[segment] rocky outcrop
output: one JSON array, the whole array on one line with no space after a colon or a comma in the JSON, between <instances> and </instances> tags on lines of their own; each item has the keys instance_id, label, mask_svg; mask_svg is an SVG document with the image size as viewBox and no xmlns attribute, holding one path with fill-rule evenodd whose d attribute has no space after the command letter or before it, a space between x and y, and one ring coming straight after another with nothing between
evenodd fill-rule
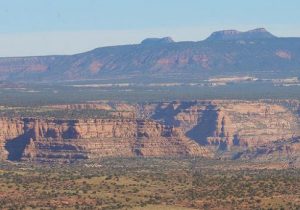
<instances>
[{"instance_id":1,"label":"rocky outcrop","mask_svg":"<svg viewBox=\"0 0 300 210\"><path fill-rule=\"evenodd\" d=\"M221 108L221 109L224 114L229 120L230 124L224 124L225 129L229 130L229 137L233 138L233 134L237 136L240 145L249 146L254 146L261 145L267 143L276 141L280 139L288 139L294 136L299 134L299 128L298 119L297 115L290 110L280 105L261 102L241 102L237 103L224 103Z\"/></svg>"},{"instance_id":2,"label":"rocky outcrop","mask_svg":"<svg viewBox=\"0 0 300 210\"><path fill-rule=\"evenodd\" d=\"M170 37L166 37L162 38L148 38L142 41L141 44L144 45L151 45L166 44L174 43L174 40Z\"/></svg>"},{"instance_id":3,"label":"rocky outcrop","mask_svg":"<svg viewBox=\"0 0 300 210\"><path fill-rule=\"evenodd\" d=\"M299 112L299 101L216 101L191 101L183 102L179 101L169 102L136 104L112 103L87 104L62 106L52 106L56 110L67 110L71 109L80 110L89 109L110 110L112 118L94 119L66 119L44 118L0 118L0 155L1 159L17 160L26 159L40 160L61 159L81 159L105 157L128 157L141 156L145 157L156 156L199 156L212 157L215 151L229 152L233 157L235 151L245 151L270 145L277 141L286 142L300 135ZM46 108L51 109L51 105Z\"/></svg>"},{"instance_id":4,"label":"rocky outcrop","mask_svg":"<svg viewBox=\"0 0 300 210\"><path fill-rule=\"evenodd\" d=\"M300 137L298 136L299 137L294 137L290 139L284 140L279 140L275 142L266 144L260 146L255 148L251 148L241 152L235 154L234 159L250 160L259 161L279 161L284 162L290 167L299 167L300 165Z\"/></svg>"},{"instance_id":5,"label":"rocky outcrop","mask_svg":"<svg viewBox=\"0 0 300 210\"><path fill-rule=\"evenodd\" d=\"M60 159L79 159L94 158L112 156L130 157L137 156L186 156L190 155L201 156L210 156L209 152L194 142L184 137L172 127L168 127L152 120L123 119L97 119L75 120L37 119L32 118L14 119L1 118L1 158L10 160L31 159L39 160Z\"/></svg>"},{"instance_id":6,"label":"rocky outcrop","mask_svg":"<svg viewBox=\"0 0 300 210\"><path fill-rule=\"evenodd\" d=\"M155 105L151 104L145 105L144 109L149 113L148 116L156 120L160 120L166 124L180 128L186 136L202 145L213 145L226 150L233 146L248 147L253 147L276 141L280 139L288 139L298 135L300 131L299 126L299 121L297 103L288 101L261 101L257 102L245 101L196 101L192 102L179 102L163 103Z\"/></svg>"},{"instance_id":7,"label":"rocky outcrop","mask_svg":"<svg viewBox=\"0 0 300 210\"><path fill-rule=\"evenodd\" d=\"M21 120L17 119L0 119L0 158L2 159L6 159L8 156L9 155L7 149L5 148L6 146L6 141L9 139L16 139L21 136L24 135L24 124ZM16 148L15 148L16 150L18 149Z\"/></svg>"},{"instance_id":8,"label":"rocky outcrop","mask_svg":"<svg viewBox=\"0 0 300 210\"><path fill-rule=\"evenodd\" d=\"M216 41L235 40L248 40L267 39L272 39L276 38L276 37L265 29L263 28L258 28L256 29L244 32L242 32L235 30L228 30L218 31L211 34L211 36L206 40L212 41Z\"/></svg>"}]
</instances>

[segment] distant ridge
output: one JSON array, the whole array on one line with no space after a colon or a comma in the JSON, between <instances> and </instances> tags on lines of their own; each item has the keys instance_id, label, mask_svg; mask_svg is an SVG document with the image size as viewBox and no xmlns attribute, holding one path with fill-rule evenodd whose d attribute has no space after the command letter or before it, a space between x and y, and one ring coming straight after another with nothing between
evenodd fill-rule
<instances>
[{"instance_id":1,"label":"distant ridge","mask_svg":"<svg viewBox=\"0 0 300 210\"><path fill-rule=\"evenodd\" d=\"M224 30L215 32L210 35L207 39L208 40L250 40L265 39L269 39L276 38L276 36L275 36L269 32L264 28L256 28L258 29L250 30L245 32L241 32L236 30Z\"/></svg>"},{"instance_id":2,"label":"distant ridge","mask_svg":"<svg viewBox=\"0 0 300 210\"><path fill-rule=\"evenodd\" d=\"M162 38L148 38L142 41L141 44L145 45L146 43L146 45L159 44L167 44L172 43L175 41L170 37L166 37Z\"/></svg>"},{"instance_id":3,"label":"distant ridge","mask_svg":"<svg viewBox=\"0 0 300 210\"><path fill-rule=\"evenodd\" d=\"M171 37L157 38L149 38L144 40L139 44L97 48L91 51L73 55L51 56L41 56L6 58L0 58L0 80L25 81L77 80L111 78L133 78L146 79L150 77L163 77L164 79L175 78L179 80L185 77L191 78L198 77L207 77L227 74L234 75L259 75L261 74L284 77L295 76L300 77L300 38L281 38L275 36L263 28L258 28L253 30L242 32L235 30L227 30L214 32L210 37L203 41L193 42L175 42Z\"/></svg>"}]
</instances>

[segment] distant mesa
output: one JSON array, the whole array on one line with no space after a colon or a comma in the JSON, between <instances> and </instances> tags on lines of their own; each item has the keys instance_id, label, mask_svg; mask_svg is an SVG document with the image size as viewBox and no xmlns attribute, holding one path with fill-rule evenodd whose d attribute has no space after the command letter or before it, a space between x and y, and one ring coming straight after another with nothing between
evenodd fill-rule
<instances>
[{"instance_id":1,"label":"distant mesa","mask_svg":"<svg viewBox=\"0 0 300 210\"><path fill-rule=\"evenodd\" d=\"M299 76L300 56L300 37L277 37L272 34L263 28L259 28L253 30L242 32L235 30L216 31L208 39L201 41L184 41L175 42L171 37L155 38L149 38L144 40L139 44L133 44L121 46L103 47L79 54L58 56L40 56L9 58L0 58L0 80L19 81L38 81L71 80L100 79L107 78L111 79L120 78L136 78L147 79L147 77L157 78L162 76L166 79L181 78L181 77L192 78L196 75L203 78L208 78L212 76L217 76L225 74L236 75L247 75L257 74L261 75L270 74L280 77L284 76L289 77Z\"/></svg>"},{"instance_id":2,"label":"distant mesa","mask_svg":"<svg viewBox=\"0 0 300 210\"><path fill-rule=\"evenodd\" d=\"M150 45L165 44L174 43L174 40L170 37L166 37L162 38L148 38L142 41L141 44L146 45Z\"/></svg>"},{"instance_id":3,"label":"distant mesa","mask_svg":"<svg viewBox=\"0 0 300 210\"><path fill-rule=\"evenodd\" d=\"M236 30L224 30L215 32L210 35L207 39L207 40L211 41L215 41L238 40L250 40L265 39L278 38L269 32L264 28L256 28L258 29L250 30L245 32L241 32Z\"/></svg>"}]
</instances>

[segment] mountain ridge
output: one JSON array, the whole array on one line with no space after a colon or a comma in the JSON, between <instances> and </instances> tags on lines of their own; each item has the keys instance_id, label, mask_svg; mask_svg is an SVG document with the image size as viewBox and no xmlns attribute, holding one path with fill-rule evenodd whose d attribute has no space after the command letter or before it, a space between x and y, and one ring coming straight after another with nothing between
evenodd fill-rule
<instances>
[{"instance_id":1,"label":"mountain ridge","mask_svg":"<svg viewBox=\"0 0 300 210\"><path fill-rule=\"evenodd\" d=\"M0 80L27 81L33 81L70 80L74 79L78 80L121 77L125 78L130 76L137 77L164 75L167 79L170 74L184 74L190 76L195 75L206 77L213 75L221 75L225 73L240 74L248 74L265 72L269 72L276 75L282 74L286 76L299 76L300 68L300 38L281 38L273 35L265 29L259 28L245 32L242 32L230 30L215 32L206 40L195 42L175 42L171 37L157 38L149 38L144 40L139 44L114 46L97 48L93 50L73 55L40 56L0 58Z\"/></svg>"},{"instance_id":2,"label":"mountain ridge","mask_svg":"<svg viewBox=\"0 0 300 210\"><path fill-rule=\"evenodd\" d=\"M243 32L235 30L225 30L213 32L206 40L214 40L212 41L221 40L248 40L267 39L271 39L278 38L264 28L257 28L255 29Z\"/></svg>"}]
</instances>

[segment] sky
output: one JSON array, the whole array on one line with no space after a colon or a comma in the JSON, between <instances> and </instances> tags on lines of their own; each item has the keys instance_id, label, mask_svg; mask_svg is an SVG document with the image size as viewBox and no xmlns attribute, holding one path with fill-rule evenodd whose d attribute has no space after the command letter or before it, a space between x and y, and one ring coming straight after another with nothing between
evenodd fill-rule
<instances>
[{"instance_id":1,"label":"sky","mask_svg":"<svg viewBox=\"0 0 300 210\"><path fill-rule=\"evenodd\" d=\"M290 37L300 36L300 0L295 0L0 0L0 57L64 54L74 54L105 46L140 43L145 38L170 36L176 41L201 41L215 31L227 29L235 29L243 31L263 27L277 36Z\"/></svg>"}]
</instances>

